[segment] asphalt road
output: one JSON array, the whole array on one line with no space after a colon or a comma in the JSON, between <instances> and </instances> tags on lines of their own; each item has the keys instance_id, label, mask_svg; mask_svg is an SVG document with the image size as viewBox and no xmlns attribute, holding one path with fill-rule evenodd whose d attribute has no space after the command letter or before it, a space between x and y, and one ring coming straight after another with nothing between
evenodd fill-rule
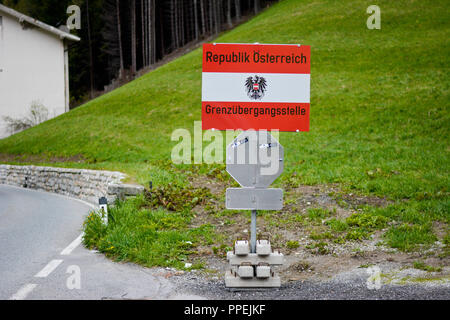
<instances>
[{"instance_id":1,"label":"asphalt road","mask_svg":"<svg viewBox=\"0 0 450 320\"><path fill-rule=\"evenodd\" d=\"M0 298L7 299L19 289L29 278L37 273L69 244L80 235L83 217L92 208L85 204L71 199L46 193L0 185L0 273L1 277Z\"/></svg>"},{"instance_id":2,"label":"asphalt road","mask_svg":"<svg viewBox=\"0 0 450 320\"><path fill-rule=\"evenodd\" d=\"M71 198L53 194L8 186L0 185L0 300L13 299L36 299L40 300L73 299L201 299L201 297L186 295L176 289L172 283L161 274L161 270L144 268L128 263L116 263L109 260L101 254L85 249L80 242L84 217L94 208L88 204Z\"/></svg>"}]
</instances>

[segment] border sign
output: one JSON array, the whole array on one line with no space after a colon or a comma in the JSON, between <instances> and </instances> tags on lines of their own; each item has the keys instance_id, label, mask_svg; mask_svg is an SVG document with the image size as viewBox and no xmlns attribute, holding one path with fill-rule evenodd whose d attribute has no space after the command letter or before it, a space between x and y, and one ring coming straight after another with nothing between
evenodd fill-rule
<instances>
[{"instance_id":1,"label":"border sign","mask_svg":"<svg viewBox=\"0 0 450 320\"><path fill-rule=\"evenodd\" d=\"M310 97L310 46L294 45L233 44L203 44L202 102L202 129L233 130L268 130L291 131L309 131Z\"/></svg>"}]
</instances>

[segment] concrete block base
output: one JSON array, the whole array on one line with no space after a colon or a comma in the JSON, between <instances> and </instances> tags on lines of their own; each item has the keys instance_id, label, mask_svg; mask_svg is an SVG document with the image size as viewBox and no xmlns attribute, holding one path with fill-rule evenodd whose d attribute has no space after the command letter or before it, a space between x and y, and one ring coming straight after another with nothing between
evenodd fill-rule
<instances>
[{"instance_id":1,"label":"concrete block base","mask_svg":"<svg viewBox=\"0 0 450 320\"><path fill-rule=\"evenodd\" d=\"M281 282L280 277L275 274L272 269L273 266L282 265L284 262L284 256L279 252L272 252L271 246L269 240L257 240L256 253L249 253L248 241L235 241L235 251L227 252L227 259L230 264L230 268L225 275L225 284L227 288L276 288L281 286Z\"/></svg>"},{"instance_id":2,"label":"concrete block base","mask_svg":"<svg viewBox=\"0 0 450 320\"><path fill-rule=\"evenodd\" d=\"M255 253L250 253L244 256L240 256L236 255L230 250L227 254L227 259L231 266L238 266L244 263L249 263L252 265L258 265L261 263L266 263L272 266L283 265L284 263L284 257L282 253L276 252L269 254L271 255L261 256Z\"/></svg>"},{"instance_id":3,"label":"concrete block base","mask_svg":"<svg viewBox=\"0 0 450 320\"><path fill-rule=\"evenodd\" d=\"M281 281L279 276L277 275L270 276L269 278L255 278L257 277L249 278L241 278L235 273L230 270L225 273L225 284L227 288L275 288L281 286Z\"/></svg>"}]
</instances>

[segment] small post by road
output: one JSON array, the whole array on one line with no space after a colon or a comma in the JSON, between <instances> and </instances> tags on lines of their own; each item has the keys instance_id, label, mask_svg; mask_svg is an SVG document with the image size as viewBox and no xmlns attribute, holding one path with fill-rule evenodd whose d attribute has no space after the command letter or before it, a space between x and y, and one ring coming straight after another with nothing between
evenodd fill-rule
<instances>
[{"instance_id":1,"label":"small post by road","mask_svg":"<svg viewBox=\"0 0 450 320\"><path fill-rule=\"evenodd\" d=\"M108 223L108 210L107 206L108 204L107 199L106 197L103 197L99 198L99 204L101 216L104 224L107 225Z\"/></svg>"}]
</instances>

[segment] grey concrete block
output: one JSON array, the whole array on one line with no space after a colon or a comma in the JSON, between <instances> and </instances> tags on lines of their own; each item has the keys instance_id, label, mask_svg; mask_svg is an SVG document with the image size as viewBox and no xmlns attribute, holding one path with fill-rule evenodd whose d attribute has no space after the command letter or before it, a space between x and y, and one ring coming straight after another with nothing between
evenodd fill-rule
<instances>
[{"instance_id":1,"label":"grey concrete block","mask_svg":"<svg viewBox=\"0 0 450 320\"><path fill-rule=\"evenodd\" d=\"M128 196L134 196L144 192L144 187L139 185L125 184L115 184L113 183L108 185L107 192L109 194L115 194L117 195L122 194Z\"/></svg>"},{"instance_id":2,"label":"grey concrete block","mask_svg":"<svg viewBox=\"0 0 450 320\"><path fill-rule=\"evenodd\" d=\"M253 266L247 265L242 265L244 266L239 266L237 272L239 276L239 277L244 278L253 278L254 276L254 270Z\"/></svg>"},{"instance_id":3,"label":"grey concrete block","mask_svg":"<svg viewBox=\"0 0 450 320\"><path fill-rule=\"evenodd\" d=\"M267 240L258 240L256 243L256 253L263 256L270 255L271 251L271 246L269 241Z\"/></svg>"},{"instance_id":4,"label":"grey concrete block","mask_svg":"<svg viewBox=\"0 0 450 320\"><path fill-rule=\"evenodd\" d=\"M264 263L271 265L282 265L284 262L284 255L278 252L274 252L269 255L265 256L261 256L255 253L251 253L245 256L239 256L234 254L230 251L231 252L227 252L227 259L231 266L238 266L245 262L249 262L253 265L258 265Z\"/></svg>"},{"instance_id":5,"label":"grey concrete block","mask_svg":"<svg viewBox=\"0 0 450 320\"><path fill-rule=\"evenodd\" d=\"M246 240L239 240L235 242L235 254L239 256L244 256L249 254L250 253L250 249L249 242Z\"/></svg>"},{"instance_id":6,"label":"grey concrete block","mask_svg":"<svg viewBox=\"0 0 450 320\"><path fill-rule=\"evenodd\" d=\"M269 278L271 275L271 267L269 266L256 266L256 277L259 278Z\"/></svg>"},{"instance_id":7,"label":"grey concrete block","mask_svg":"<svg viewBox=\"0 0 450 320\"><path fill-rule=\"evenodd\" d=\"M226 287L231 288L276 288L281 286L281 278L277 275L271 276L268 278L241 278L234 272L230 270L225 273L225 283Z\"/></svg>"}]
</instances>

